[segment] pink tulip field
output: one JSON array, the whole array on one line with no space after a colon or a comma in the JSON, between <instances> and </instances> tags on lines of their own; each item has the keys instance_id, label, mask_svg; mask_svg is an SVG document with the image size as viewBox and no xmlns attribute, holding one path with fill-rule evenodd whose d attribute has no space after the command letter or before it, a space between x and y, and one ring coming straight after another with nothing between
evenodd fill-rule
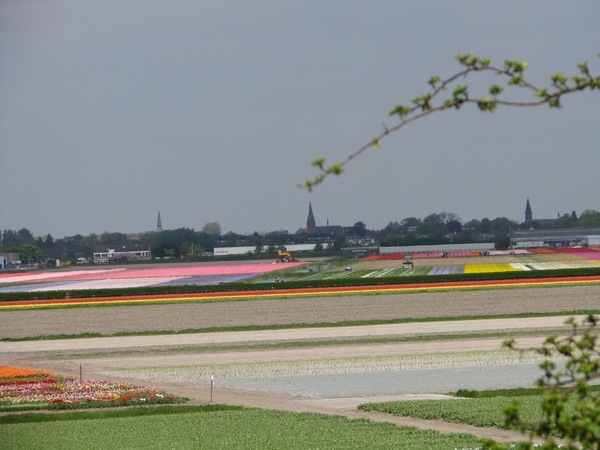
<instances>
[{"instance_id":1,"label":"pink tulip field","mask_svg":"<svg viewBox=\"0 0 600 450\"><path fill-rule=\"evenodd\" d=\"M47 272L34 272L0 275L0 286L5 285L11 286L0 287L0 292L21 292L84 289L99 289L156 286L191 285L207 285L233 282L242 280L286 268L291 268L307 263L293 262L284 265L271 263L237 264L196 265L152 268L129 268L99 269Z\"/></svg>"}]
</instances>

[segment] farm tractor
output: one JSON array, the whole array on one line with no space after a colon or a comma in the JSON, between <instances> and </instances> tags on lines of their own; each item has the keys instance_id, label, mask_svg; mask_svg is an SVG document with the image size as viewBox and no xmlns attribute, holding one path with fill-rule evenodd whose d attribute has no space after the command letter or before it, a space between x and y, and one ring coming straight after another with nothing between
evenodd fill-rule
<instances>
[{"instance_id":1,"label":"farm tractor","mask_svg":"<svg viewBox=\"0 0 600 450\"><path fill-rule=\"evenodd\" d=\"M297 261L295 257L291 257L293 256L288 252L286 251L279 251L278 254L278 263L296 262Z\"/></svg>"},{"instance_id":2,"label":"farm tractor","mask_svg":"<svg viewBox=\"0 0 600 450\"><path fill-rule=\"evenodd\" d=\"M402 263L402 268L405 269L413 269L414 267L412 257L408 256L406 257L405 257Z\"/></svg>"}]
</instances>

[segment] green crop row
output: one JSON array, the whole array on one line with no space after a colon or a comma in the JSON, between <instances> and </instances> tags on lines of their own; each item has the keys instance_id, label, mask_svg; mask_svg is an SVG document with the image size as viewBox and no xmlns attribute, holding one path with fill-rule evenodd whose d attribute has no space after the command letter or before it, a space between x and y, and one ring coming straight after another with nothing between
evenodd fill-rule
<instances>
[{"instance_id":1,"label":"green crop row","mask_svg":"<svg viewBox=\"0 0 600 450\"><path fill-rule=\"evenodd\" d=\"M207 449L241 448L246 449L381 449L400 448L408 450L415 449L449 449L478 448L481 443L480 439L468 434L441 434L437 432L360 419L351 420L345 417L280 411L244 410L240 411L223 411L132 417L113 417L101 419L0 425L0 433L3 449L93 449L135 448L158 449L200 448Z\"/></svg>"},{"instance_id":2,"label":"green crop row","mask_svg":"<svg viewBox=\"0 0 600 450\"><path fill-rule=\"evenodd\" d=\"M505 396L443 400L408 401L377 403L359 405L359 409L367 411L376 411L399 416L406 416L425 419L438 419L458 423L467 424L479 427L493 427L504 428L504 407L516 399L521 405L521 415L525 421L534 422L541 417L541 405L542 395L530 395L507 397Z\"/></svg>"},{"instance_id":3,"label":"green crop row","mask_svg":"<svg viewBox=\"0 0 600 450\"><path fill-rule=\"evenodd\" d=\"M564 269L537 271L525 271L461 274L435 275L417 274L410 276L400 276L376 278L345 277L338 279L326 279L290 281L283 283L272 283L252 284L234 283L206 286L198 286L194 285L123 288L61 291L0 293L0 301L40 299L87 298L147 295L156 295L221 292L260 291L312 288L337 287L352 287L418 283L426 284L430 283L493 280L508 280L563 277L586 276L600 275L600 267L592 268Z\"/></svg>"}]
</instances>

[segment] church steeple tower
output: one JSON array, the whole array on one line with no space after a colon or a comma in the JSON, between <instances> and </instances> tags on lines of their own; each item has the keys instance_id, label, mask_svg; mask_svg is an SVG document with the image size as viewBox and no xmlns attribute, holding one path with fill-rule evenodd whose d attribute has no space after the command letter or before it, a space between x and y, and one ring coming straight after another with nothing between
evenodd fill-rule
<instances>
[{"instance_id":1,"label":"church steeple tower","mask_svg":"<svg viewBox=\"0 0 600 450\"><path fill-rule=\"evenodd\" d=\"M316 230L316 223L314 215L312 209L312 205L310 201L309 202L309 211L307 221L307 234L314 234Z\"/></svg>"},{"instance_id":2,"label":"church steeple tower","mask_svg":"<svg viewBox=\"0 0 600 450\"><path fill-rule=\"evenodd\" d=\"M160 211L158 211L157 226L156 230L157 232L161 232L163 231L161 221Z\"/></svg>"},{"instance_id":3,"label":"church steeple tower","mask_svg":"<svg viewBox=\"0 0 600 450\"><path fill-rule=\"evenodd\" d=\"M531 221L532 219L532 210L529 199L528 197L527 200L525 214L525 220L527 221Z\"/></svg>"}]
</instances>

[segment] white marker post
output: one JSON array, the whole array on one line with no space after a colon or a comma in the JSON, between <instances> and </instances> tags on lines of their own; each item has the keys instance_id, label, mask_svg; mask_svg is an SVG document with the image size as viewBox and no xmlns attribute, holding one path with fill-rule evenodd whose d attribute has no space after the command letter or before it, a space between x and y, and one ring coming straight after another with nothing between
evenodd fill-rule
<instances>
[{"instance_id":1,"label":"white marker post","mask_svg":"<svg viewBox=\"0 0 600 450\"><path fill-rule=\"evenodd\" d=\"M213 387L214 379L214 375L211 375L211 382L210 397L210 401L212 404L213 400Z\"/></svg>"}]
</instances>

